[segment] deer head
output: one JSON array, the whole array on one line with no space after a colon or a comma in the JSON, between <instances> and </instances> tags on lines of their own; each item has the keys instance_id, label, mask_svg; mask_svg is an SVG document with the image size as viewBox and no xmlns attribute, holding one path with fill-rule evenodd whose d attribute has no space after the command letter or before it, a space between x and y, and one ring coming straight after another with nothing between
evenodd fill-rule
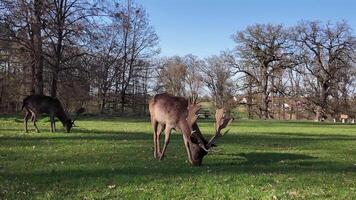
<instances>
[{"instance_id":1,"label":"deer head","mask_svg":"<svg viewBox=\"0 0 356 200\"><path fill-rule=\"evenodd\" d=\"M80 114L86 111L85 110L82 106L81 108L79 108L75 113L75 115L72 121L69 117L63 125L67 132L68 133L69 133L72 127L75 126L75 123L74 123L77 119Z\"/></svg>"},{"instance_id":2,"label":"deer head","mask_svg":"<svg viewBox=\"0 0 356 200\"><path fill-rule=\"evenodd\" d=\"M203 136L197 124L198 117L197 113L200 108L200 105L188 105L188 116L187 120L190 127L192 131L191 136L191 140L190 151L193 159L192 164L195 165L201 165L203 159L208 153L212 147L216 146L217 139L229 131L227 129L222 135L221 131L229 125L233 120L234 118L226 117L224 113L224 109L217 109L215 116L216 121L215 124L215 133L213 137L207 141Z\"/></svg>"}]
</instances>

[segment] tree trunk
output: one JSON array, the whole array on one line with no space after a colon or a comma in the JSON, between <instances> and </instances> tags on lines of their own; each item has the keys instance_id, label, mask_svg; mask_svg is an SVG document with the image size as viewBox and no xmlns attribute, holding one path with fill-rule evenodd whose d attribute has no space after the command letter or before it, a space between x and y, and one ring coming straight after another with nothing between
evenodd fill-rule
<instances>
[{"instance_id":1,"label":"tree trunk","mask_svg":"<svg viewBox=\"0 0 356 200\"><path fill-rule=\"evenodd\" d=\"M260 91L262 92L261 99L261 104L262 102L261 109L261 114L263 119L267 119L269 118L268 107L269 100L268 96L268 75L267 70L268 66L266 65L265 65L262 71L262 76L263 78L261 86L261 90Z\"/></svg>"},{"instance_id":2,"label":"tree trunk","mask_svg":"<svg viewBox=\"0 0 356 200\"><path fill-rule=\"evenodd\" d=\"M105 110L106 100L105 96L104 98L102 98L100 106L100 113L103 114L104 114Z\"/></svg>"},{"instance_id":3,"label":"tree trunk","mask_svg":"<svg viewBox=\"0 0 356 200\"><path fill-rule=\"evenodd\" d=\"M34 62L32 63L31 64L31 85L30 92L31 96L33 94L35 94L35 90L36 76L36 70Z\"/></svg>"},{"instance_id":4,"label":"tree trunk","mask_svg":"<svg viewBox=\"0 0 356 200\"><path fill-rule=\"evenodd\" d=\"M316 112L315 121L322 121L325 115L325 112L327 108L327 91L329 87L328 85L324 83L321 88L320 94L319 105L317 107Z\"/></svg>"},{"instance_id":5,"label":"tree trunk","mask_svg":"<svg viewBox=\"0 0 356 200\"><path fill-rule=\"evenodd\" d=\"M318 105L316 109L316 111L315 120L313 121L322 121L320 120L321 118L321 109L322 111L321 106Z\"/></svg>"},{"instance_id":6,"label":"tree trunk","mask_svg":"<svg viewBox=\"0 0 356 200\"><path fill-rule=\"evenodd\" d=\"M52 74L52 78L51 85L50 93L51 97L56 97L57 93L57 90L58 70L56 69L55 68Z\"/></svg>"},{"instance_id":7,"label":"tree trunk","mask_svg":"<svg viewBox=\"0 0 356 200\"><path fill-rule=\"evenodd\" d=\"M57 87L59 72L61 68L62 54L62 48L63 34L61 29L59 30L58 31L58 39L55 52L55 62L53 66L52 75L51 89L50 94L52 97L56 97L57 93L58 85Z\"/></svg>"},{"instance_id":8,"label":"tree trunk","mask_svg":"<svg viewBox=\"0 0 356 200\"><path fill-rule=\"evenodd\" d=\"M119 80L116 80L114 86L115 84L115 88L114 93L115 94L114 99L113 109L116 111L118 110L119 98L118 99L119 95Z\"/></svg>"},{"instance_id":9,"label":"tree trunk","mask_svg":"<svg viewBox=\"0 0 356 200\"><path fill-rule=\"evenodd\" d=\"M35 0L34 3L34 19L31 25L33 34L34 55L35 76L35 94L39 94L42 95L44 86L43 81L43 66L42 47L41 26L41 19L42 5L42 1L40 0Z\"/></svg>"},{"instance_id":10,"label":"tree trunk","mask_svg":"<svg viewBox=\"0 0 356 200\"><path fill-rule=\"evenodd\" d=\"M124 113L125 111L126 97L125 91L122 91L121 94L121 113Z\"/></svg>"},{"instance_id":11,"label":"tree trunk","mask_svg":"<svg viewBox=\"0 0 356 200\"><path fill-rule=\"evenodd\" d=\"M252 109L252 95L249 91L247 97L247 107L248 119L252 119L253 118Z\"/></svg>"},{"instance_id":12,"label":"tree trunk","mask_svg":"<svg viewBox=\"0 0 356 200\"><path fill-rule=\"evenodd\" d=\"M253 98L252 83L253 85L252 78L249 77L247 82L248 84L246 101L247 103L247 107L248 119L252 119L253 117L253 113L251 112L253 112L252 108Z\"/></svg>"},{"instance_id":13,"label":"tree trunk","mask_svg":"<svg viewBox=\"0 0 356 200\"><path fill-rule=\"evenodd\" d=\"M268 111L268 107L269 101L267 91L264 91L262 94L262 102L261 102L262 104L261 109L262 113L260 114L262 114L262 118L264 119L268 119L269 118Z\"/></svg>"}]
</instances>

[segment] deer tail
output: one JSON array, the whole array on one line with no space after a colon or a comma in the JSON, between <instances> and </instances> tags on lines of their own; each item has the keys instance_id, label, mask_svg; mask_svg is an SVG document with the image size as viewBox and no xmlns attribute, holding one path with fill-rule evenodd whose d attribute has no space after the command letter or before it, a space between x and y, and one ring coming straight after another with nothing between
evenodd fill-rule
<instances>
[{"instance_id":1,"label":"deer tail","mask_svg":"<svg viewBox=\"0 0 356 200\"><path fill-rule=\"evenodd\" d=\"M23 101L23 103L21 109L22 110L23 110L27 103L27 99L26 97Z\"/></svg>"},{"instance_id":2,"label":"deer tail","mask_svg":"<svg viewBox=\"0 0 356 200\"><path fill-rule=\"evenodd\" d=\"M22 110L23 110L25 106L25 102L23 102L21 109Z\"/></svg>"}]
</instances>

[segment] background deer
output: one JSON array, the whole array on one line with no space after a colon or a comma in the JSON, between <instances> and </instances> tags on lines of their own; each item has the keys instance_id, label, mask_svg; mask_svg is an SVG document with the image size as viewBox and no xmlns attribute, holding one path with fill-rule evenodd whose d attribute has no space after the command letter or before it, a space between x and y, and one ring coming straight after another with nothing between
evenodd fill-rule
<instances>
[{"instance_id":1,"label":"background deer","mask_svg":"<svg viewBox=\"0 0 356 200\"><path fill-rule=\"evenodd\" d=\"M41 95L31 95L26 97L23 101L22 109L26 108L26 114L24 120L25 130L26 134L28 132L27 125L28 120L30 117L37 132L39 132L36 122L38 114L46 113L50 115L51 128L51 132L54 132L56 130L55 125L55 117L57 117L62 123L67 132L69 133L75 121L79 115L86 110L83 108L78 109L75 116L73 120L69 117L63 108L60 102L57 98Z\"/></svg>"},{"instance_id":2,"label":"background deer","mask_svg":"<svg viewBox=\"0 0 356 200\"><path fill-rule=\"evenodd\" d=\"M198 117L197 113L200 108L200 105L188 105L188 101L181 97L177 97L164 93L155 95L149 102L149 107L151 118L151 123L153 128L154 150L154 157L158 159L162 160L170 140L170 133L172 129L182 131L184 143L187 153L189 162L194 165L201 165L203 157L209 152L210 148L214 146L217 138L222 135L221 130L228 126L234 119L225 117L223 109L218 109L215 116L216 120L215 127L215 135L210 140L206 140L203 136L196 122ZM163 129L165 133L165 141L162 152L160 146L160 136Z\"/></svg>"}]
</instances>

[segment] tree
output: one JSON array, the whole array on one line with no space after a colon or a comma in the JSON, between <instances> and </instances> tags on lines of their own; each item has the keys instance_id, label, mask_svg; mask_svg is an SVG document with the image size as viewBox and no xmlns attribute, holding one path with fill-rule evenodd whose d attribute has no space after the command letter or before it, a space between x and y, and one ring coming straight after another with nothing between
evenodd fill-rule
<instances>
[{"instance_id":1,"label":"tree","mask_svg":"<svg viewBox=\"0 0 356 200\"><path fill-rule=\"evenodd\" d=\"M136 5L131 1L127 0L126 5L117 5L114 15L117 22L122 27L118 30L121 38L123 42L123 55L121 59L120 66L122 69L121 73L116 85L121 85L120 91L121 101L121 112L125 112L126 97L128 88L132 85L132 81L134 72L138 66L140 60L146 60L150 58L158 53L158 49L156 48L158 44L158 37L155 32L153 28L149 23L148 17L145 10L141 7Z\"/></svg>"},{"instance_id":2,"label":"tree","mask_svg":"<svg viewBox=\"0 0 356 200\"><path fill-rule=\"evenodd\" d=\"M192 103L197 103L197 101L201 92L203 85L203 78L201 74L200 69L204 64L204 62L197 57L191 54L184 56L184 62L186 66L186 73L185 82L187 86L186 89L187 94L189 97L189 101Z\"/></svg>"},{"instance_id":3,"label":"tree","mask_svg":"<svg viewBox=\"0 0 356 200\"><path fill-rule=\"evenodd\" d=\"M79 39L82 37L86 37L88 31L84 30L95 26L89 23L89 17L98 16L99 14L99 9L96 3L89 3L83 0L54 0L49 2L48 8L46 10L45 20L46 28L44 29L46 41L45 40L46 49L45 56L47 62L48 62L51 73L50 90L50 95L55 98L57 95L58 82L59 74L64 71L70 69L67 64L70 60L83 55L84 51L73 51L73 47L78 47L85 44Z\"/></svg>"},{"instance_id":4,"label":"tree","mask_svg":"<svg viewBox=\"0 0 356 200\"><path fill-rule=\"evenodd\" d=\"M261 99L260 115L265 119L270 117L269 109L270 93L273 88L274 84L270 84L274 77L281 73L282 70L291 66L289 58L290 53L289 50L291 46L288 34L284 27L281 25L273 25L269 24L265 25L258 24L253 26L249 26L246 30L238 32L232 36L237 46L233 52L227 53L225 58L228 63L236 68L237 72L250 77L257 86L261 95L260 99Z\"/></svg>"},{"instance_id":5,"label":"tree","mask_svg":"<svg viewBox=\"0 0 356 200\"><path fill-rule=\"evenodd\" d=\"M330 105L329 98L331 96L333 88L336 88L351 66L352 55L355 48L355 39L352 35L349 25L344 21L336 23L334 25L329 22L324 25L315 21L309 22L300 22L294 29L294 35L293 39L298 50L298 58L305 70L303 72L304 80L307 84L308 99L315 105L315 120L319 121L326 117L326 114L331 114L329 106Z\"/></svg>"},{"instance_id":6,"label":"tree","mask_svg":"<svg viewBox=\"0 0 356 200\"><path fill-rule=\"evenodd\" d=\"M163 59L161 62L161 66L159 68L158 74L158 78L160 85L157 87L161 87L165 90L164 91L176 96L185 96L186 91L185 88L185 83L187 72L187 67L181 57L175 56L175 57Z\"/></svg>"},{"instance_id":7,"label":"tree","mask_svg":"<svg viewBox=\"0 0 356 200\"><path fill-rule=\"evenodd\" d=\"M3 8L0 16L0 20L9 25L6 27L11 33L11 42L16 43L26 50L28 58L31 62L30 64L31 68L31 81L32 79L31 88L31 93L43 94L44 85L43 78L43 43L43 39L42 32L44 28L43 17L46 6L47 1L41 0L36 0L30 1L20 0L12 1L4 0L0 2L0 7Z\"/></svg>"},{"instance_id":8,"label":"tree","mask_svg":"<svg viewBox=\"0 0 356 200\"><path fill-rule=\"evenodd\" d=\"M206 59L206 63L201 69L203 76L203 80L206 86L209 90L211 95L212 96L216 107L221 108L230 109L231 105L231 101L230 100L234 94L235 85L233 83L233 74L234 76L233 70L230 65L226 64L222 56L218 56L214 55Z\"/></svg>"},{"instance_id":9,"label":"tree","mask_svg":"<svg viewBox=\"0 0 356 200\"><path fill-rule=\"evenodd\" d=\"M119 60L122 55L122 47L118 40L117 35L113 33L116 32L115 26L111 27L101 27L100 31L100 35L96 35L93 42L98 44L97 48L89 60L89 64L91 68L95 73L94 79L95 86L98 90L98 94L100 109L100 113L104 113L106 104L108 100L108 96L113 87L118 75L120 74L122 69L119 66Z\"/></svg>"}]
</instances>

